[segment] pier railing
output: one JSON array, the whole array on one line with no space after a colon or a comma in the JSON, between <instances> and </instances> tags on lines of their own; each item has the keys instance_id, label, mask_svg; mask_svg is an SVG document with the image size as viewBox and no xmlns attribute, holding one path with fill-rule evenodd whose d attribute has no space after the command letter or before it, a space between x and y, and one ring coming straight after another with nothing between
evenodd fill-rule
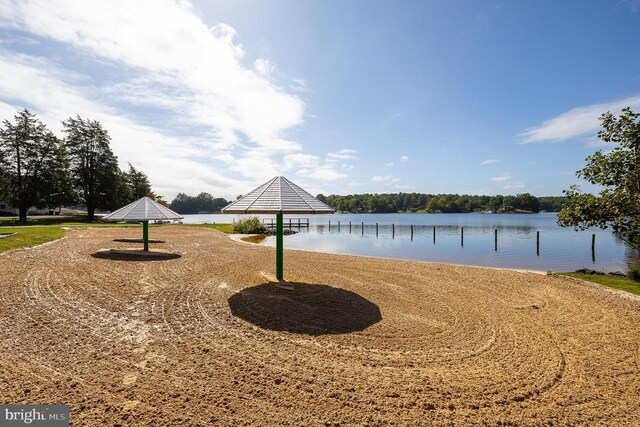
<instances>
[{"instance_id":1,"label":"pier railing","mask_svg":"<svg viewBox=\"0 0 640 427\"><path fill-rule=\"evenodd\" d=\"M309 228L309 218L284 218L283 226L290 229L295 228ZM262 220L262 221L266 228L271 229L276 229L276 220L273 218L266 218Z\"/></svg>"}]
</instances>

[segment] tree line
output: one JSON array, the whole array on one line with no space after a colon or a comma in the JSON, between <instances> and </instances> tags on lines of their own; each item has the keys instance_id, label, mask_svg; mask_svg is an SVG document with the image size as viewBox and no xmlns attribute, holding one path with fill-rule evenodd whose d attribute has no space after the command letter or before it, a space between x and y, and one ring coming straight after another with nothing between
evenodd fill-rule
<instances>
[{"instance_id":1,"label":"tree line","mask_svg":"<svg viewBox=\"0 0 640 427\"><path fill-rule=\"evenodd\" d=\"M190 196L184 193L179 193L170 204L170 208L174 211L180 214L194 214L219 212L221 208L222 208L229 204L230 202L223 198L216 198L208 193L204 192L194 196Z\"/></svg>"},{"instance_id":2,"label":"tree line","mask_svg":"<svg viewBox=\"0 0 640 427\"><path fill-rule=\"evenodd\" d=\"M504 212L532 212L536 213L542 210L556 212L560 210L566 201L565 197L536 197L528 193L513 195L484 196L470 195L446 194L403 193L368 194L342 195L333 195L325 196L321 193L316 197L330 206L337 211L354 212L386 213L423 211L437 213Z\"/></svg>"},{"instance_id":3,"label":"tree line","mask_svg":"<svg viewBox=\"0 0 640 427\"><path fill-rule=\"evenodd\" d=\"M32 113L26 109L17 113L12 120L4 120L0 129L0 198L18 209L20 222L26 222L28 210L32 207L40 208L66 206L81 206L86 208L88 220L94 220L96 209L113 210L147 195L159 199L151 190L151 185L146 174L129 164L129 169L124 171L119 168L117 159L110 147L111 139L108 132L99 121L82 118L78 115L62 122L64 137L59 139Z\"/></svg>"}]
</instances>

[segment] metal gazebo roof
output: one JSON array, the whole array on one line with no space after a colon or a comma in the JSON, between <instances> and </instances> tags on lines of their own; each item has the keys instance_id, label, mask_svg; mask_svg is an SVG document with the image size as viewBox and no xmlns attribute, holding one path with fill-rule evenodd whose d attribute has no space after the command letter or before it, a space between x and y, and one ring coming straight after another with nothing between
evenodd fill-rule
<instances>
[{"instance_id":1,"label":"metal gazebo roof","mask_svg":"<svg viewBox=\"0 0 640 427\"><path fill-rule=\"evenodd\" d=\"M182 219L183 217L177 213L166 207L147 197L143 197L119 209L104 217L103 220L108 221L142 221L143 229L143 235L144 251L148 252L149 248L148 229L148 224L149 220L173 220Z\"/></svg>"},{"instance_id":2,"label":"metal gazebo roof","mask_svg":"<svg viewBox=\"0 0 640 427\"><path fill-rule=\"evenodd\" d=\"M333 214L334 210L283 176L279 176L272 179L249 193L240 199L234 202L222 209L222 213L246 214L244 213L264 214Z\"/></svg>"},{"instance_id":3,"label":"metal gazebo roof","mask_svg":"<svg viewBox=\"0 0 640 427\"><path fill-rule=\"evenodd\" d=\"M176 220L184 218L177 213L166 207L147 197L143 197L119 209L104 217L103 220L108 221L138 221L161 220Z\"/></svg>"}]
</instances>

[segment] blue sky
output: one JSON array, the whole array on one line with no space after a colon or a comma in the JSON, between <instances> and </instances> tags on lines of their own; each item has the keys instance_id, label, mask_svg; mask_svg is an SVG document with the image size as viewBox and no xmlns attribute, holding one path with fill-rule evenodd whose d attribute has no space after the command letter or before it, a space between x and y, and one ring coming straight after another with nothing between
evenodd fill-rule
<instances>
[{"instance_id":1,"label":"blue sky","mask_svg":"<svg viewBox=\"0 0 640 427\"><path fill-rule=\"evenodd\" d=\"M574 174L588 155L601 147L596 138L599 114L628 105L640 112L640 1L303 1L247 0L192 2L166 0L122 2L0 0L0 118L10 118L17 109L29 107L58 134L61 120L75 113L102 121L113 137L112 145L123 166L128 162L148 173L156 191L170 199L178 192L193 194L203 191L228 198L248 191L275 175L285 175L314 194L411 191L441 193L561 195L561 191L577 181Z\"/></svg>"}]
</instances>

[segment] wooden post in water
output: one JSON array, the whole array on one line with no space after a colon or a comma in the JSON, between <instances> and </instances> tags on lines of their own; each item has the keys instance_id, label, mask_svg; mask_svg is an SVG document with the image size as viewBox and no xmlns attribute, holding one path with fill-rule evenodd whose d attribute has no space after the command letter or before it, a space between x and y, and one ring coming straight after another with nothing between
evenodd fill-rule
<instances>
[{"instance_id":1,"label":"wooden post in water","mask_svg":"<svg viewBox=\"0 0 640 427\"><path fill-rule=\"evenodd\" d=\"M410 225L410 231L411 237L411 241L413 241L413 225Z\"/></svg>"},{"instance_id":2,"label":"wooden post in water","mask_svg":"<svg viewBox=\"0 0 640 427\"><path fill-rule=\"evenodd\" d=\"M378 223L376 223L376 237L378 237Z\"/></svg>"},{"instance_id":3,"label":"wooden post in water","mask_svg":"<svg viewBox=\"0 0 640 427\"><path fill-rule=\"evenodd\" d=\"M329 228L329 232L331 229L331 222L329 219L329 227L328 225Z\"/></svg>"},{"instance_id":4,"label":"wooden post in water","mask_svg":"<svg viewBox=\"0 0 640 427\"><path fill-rule=\"evenodd\" d=\"M436 226L433 226L433 244L437 243L436 242Z\"/></svg>"},{"instance_id":5,"label":"wooden post in water","mask_svg":"<svg viewBox=\"0 0 640 427\"><path fill-rule=\"evenodd\" d=\"M351 234L352 230L352 225L350 220L349 222L349 234Z\"/></svg>"},{"instance_id":6,"label":"wooden post in water","mask_svg":"<svg viewBox=\"0 0 640 427\"><path fill-rule=\"evenodd\" d=\"M361 228L361 234L364 235L364 224L362 221Z\"/></svg>"},{"instance_id":7,"label":"wooden post in water","mask_svg":"<svg viewBox=\"0 0 640 427\"><path fill-rule=\"evenodd\" d=\"M591 249L592 255L592 261L595 262L595 241L596 237L595 233L593 234L592 235Z\"/></svg>"},{"instance_id":8,"label":"wooden post in water","mask_svg":"<svg viewBox=\"0 0 640 427\"><path fill-rule=\"evenodd\" d=\"M293 219L289 218L289 228L291 231L292 227L292 220Z\"/></svg>"},{"instance_id":9,"label":"wooden post in water","mask_svg":"<svg viewBox=\"0 0 640 427\"><path fill-rule=\"evenodd\" d=\"M464 245L464 227L461 227L461 247L465 246Z\"/></svg>"},{"instance_id":10,"label":"wooden post in water","mask_svg":"<svg viewBox=\"0 0 640 427\"><path fill-rule=\"evenodd\" d=\"M396 225L392 224L392 240L395 236L395 226Z\"/></svg>"},{"instance_id":11,"label":"wooden post in water","mask_svg":"<svg viewBox=\"0 0 640 427\"><path fill-rule=\"evenodd\" d=\"M494 231L494 250L497 251L498 239L498 231L496 228Z\"/></svg>"},{"instance_id":12,"label":"wooden post in water","mask_svg":"<svg viewBox=\"0 0 640 427\"><path fill-rule=\"evenodd\" d=\"M340 221L338 221L338 233L340 233Z\"/></svg>"},{"instance_id":13,"label":"wooden post in water","mask_svg":"<svg viewBox=\"0 0 640 427\"><path fill-rule=\"evenodd\" d=\"M536 251L538 257L540 254L540 231L537 231L536 234Z\"/></svg>"}]
</instances>

